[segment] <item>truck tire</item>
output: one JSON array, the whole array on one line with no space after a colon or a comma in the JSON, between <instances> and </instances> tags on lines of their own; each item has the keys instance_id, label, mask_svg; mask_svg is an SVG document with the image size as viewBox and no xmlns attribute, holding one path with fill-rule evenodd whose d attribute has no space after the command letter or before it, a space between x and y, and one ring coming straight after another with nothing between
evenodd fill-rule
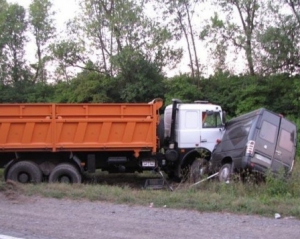
<instances>
[{"instance_id":1,"label":"truck tire","mask_svg":"<svg viewBox=\"0 0 300 239\"><path fill-rule=\"evenodd\" d=\"M40 183L42 180L42 173L38 166L38 165L33 162L29 161L20 161L11 166L8 170L7 175L7 180L10 180L22 183Z\"/></svg>"},{"instance_id":2,"label":"truck tire","mask_svg":"<svg viewBox=\"0 0 300 239\"><path fill-rule=\"evenodd\" d=\"M54 168L50 174L49 179L49 183L57 183L55 182L64 183L81 183L82 178L80 173L79 172L76 167L71 164L67 163L61 163Z\"/></svg>"},{"instance_id":3,"label":"truck tire","mask_svg":"<svg viewBox=\"0 0 300 239\"><path fill-rule=\"evenodd\" d=\"M228 163L225 164L220 168L218 178L219 176L219 180L220 182L224 182L228 183L231 178L232 170L232 164Z\"/></svg>"},{"instance_id":4,"label":"truck tire","mask_svg":"<svg viewBox=\"0 0 300 239\"><path fill-rule=\"evenodd\" d=\"M198 159L195 159L190 167L189 175L189 179L191 183L195 183L204 178L208 173L208 162L206 159L200 158L196 158Z\"/></svg>"}]
</instances>

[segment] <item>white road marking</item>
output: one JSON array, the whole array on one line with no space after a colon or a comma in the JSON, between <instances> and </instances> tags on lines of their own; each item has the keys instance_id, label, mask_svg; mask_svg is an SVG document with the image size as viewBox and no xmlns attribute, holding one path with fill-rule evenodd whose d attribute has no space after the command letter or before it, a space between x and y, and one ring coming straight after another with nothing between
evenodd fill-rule
<instances>
[{"instance_id":1,"label":"white road marking","mask_svg":"<svg viewBox=\"0 0 300 239\"><path fill-rule=\"evenodd\" d=\"M0 239L23 239L25 238L14 237L0 234Z\"/></svg>"}]
</instances>

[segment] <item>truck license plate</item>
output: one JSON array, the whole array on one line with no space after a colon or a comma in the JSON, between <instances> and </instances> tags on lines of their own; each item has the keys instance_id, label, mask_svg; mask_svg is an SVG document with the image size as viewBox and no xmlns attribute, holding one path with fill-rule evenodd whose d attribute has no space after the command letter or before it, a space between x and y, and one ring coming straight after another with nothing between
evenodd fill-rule
<instances>
[{"instance_id":1,"label":"truck license plate","mask_svg":"<svg viewBox=\"0 0 300 239\"><path fill-rule=\"evenodd\" d=\"M155 167L155 161L143 161L142 164L143 167Z\"/></svg>"}]
</instances>

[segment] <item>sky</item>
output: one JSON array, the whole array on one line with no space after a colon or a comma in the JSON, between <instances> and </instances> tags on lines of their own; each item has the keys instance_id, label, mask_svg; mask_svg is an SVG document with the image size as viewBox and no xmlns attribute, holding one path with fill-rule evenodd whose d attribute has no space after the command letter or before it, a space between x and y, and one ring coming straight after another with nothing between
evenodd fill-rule
<instances>
[{"instance_id":1,"label":"sky","mask_svg":"<svg viewBox=\"0 0 300 239\"><path fill-rule=\"evenodd\" d=\"M52 4L53 4L53 8L57 15L57 19L58 23L56 24L60 25L60 24L65 22L69 19L75 16L75 14L78 9L77 1L75 0L51 0ZM31 0L7 0L7 2L12 3L16 3L20 5L26 7L24 8L28 9L30 4L33 1Z\"/></svg>"}]
</instances>

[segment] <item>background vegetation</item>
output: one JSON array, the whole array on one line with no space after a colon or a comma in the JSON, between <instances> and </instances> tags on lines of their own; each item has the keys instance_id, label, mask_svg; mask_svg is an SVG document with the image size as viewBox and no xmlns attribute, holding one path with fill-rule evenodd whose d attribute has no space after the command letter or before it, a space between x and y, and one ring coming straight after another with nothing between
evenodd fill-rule
<instances>
[{"instance_id":1,"label":"background vegetation","mask_svg":"<svg viewBox=\"0 0 300 239\"><path fill-rule=\"evenodd\" d=\"M220 1L186 0L132 0L79 0L80 10L74 19L70 19L62 33L57 31L55 21L56 17L51 0L32 0L28 9L9 0L0 0L0 102L147 102L156 97L162 97L168 105L174 97L187 101L205 99L221 105L228 113L230 117L261 107L265 107L297 121L299 113L300 79L299 57L300 43L300 3L290 0L224 0ZM185 74L169 74L183 59L183 53L186 53L189 63ZM208 61L203 63L200 56L202 48L197 46L205 44L209 53ZM35 58L30 61L25 56L34 52ZM242 72L238 70L241 61L244 67ZM205 9L208 4L212 5L214 9ZM28 49L27 44L30 40L32 48ZM207 74L206 68L210 69L211 75ZM181 48L179 42L183 42L185 46Z\"/></svg>"}]
</instances>

